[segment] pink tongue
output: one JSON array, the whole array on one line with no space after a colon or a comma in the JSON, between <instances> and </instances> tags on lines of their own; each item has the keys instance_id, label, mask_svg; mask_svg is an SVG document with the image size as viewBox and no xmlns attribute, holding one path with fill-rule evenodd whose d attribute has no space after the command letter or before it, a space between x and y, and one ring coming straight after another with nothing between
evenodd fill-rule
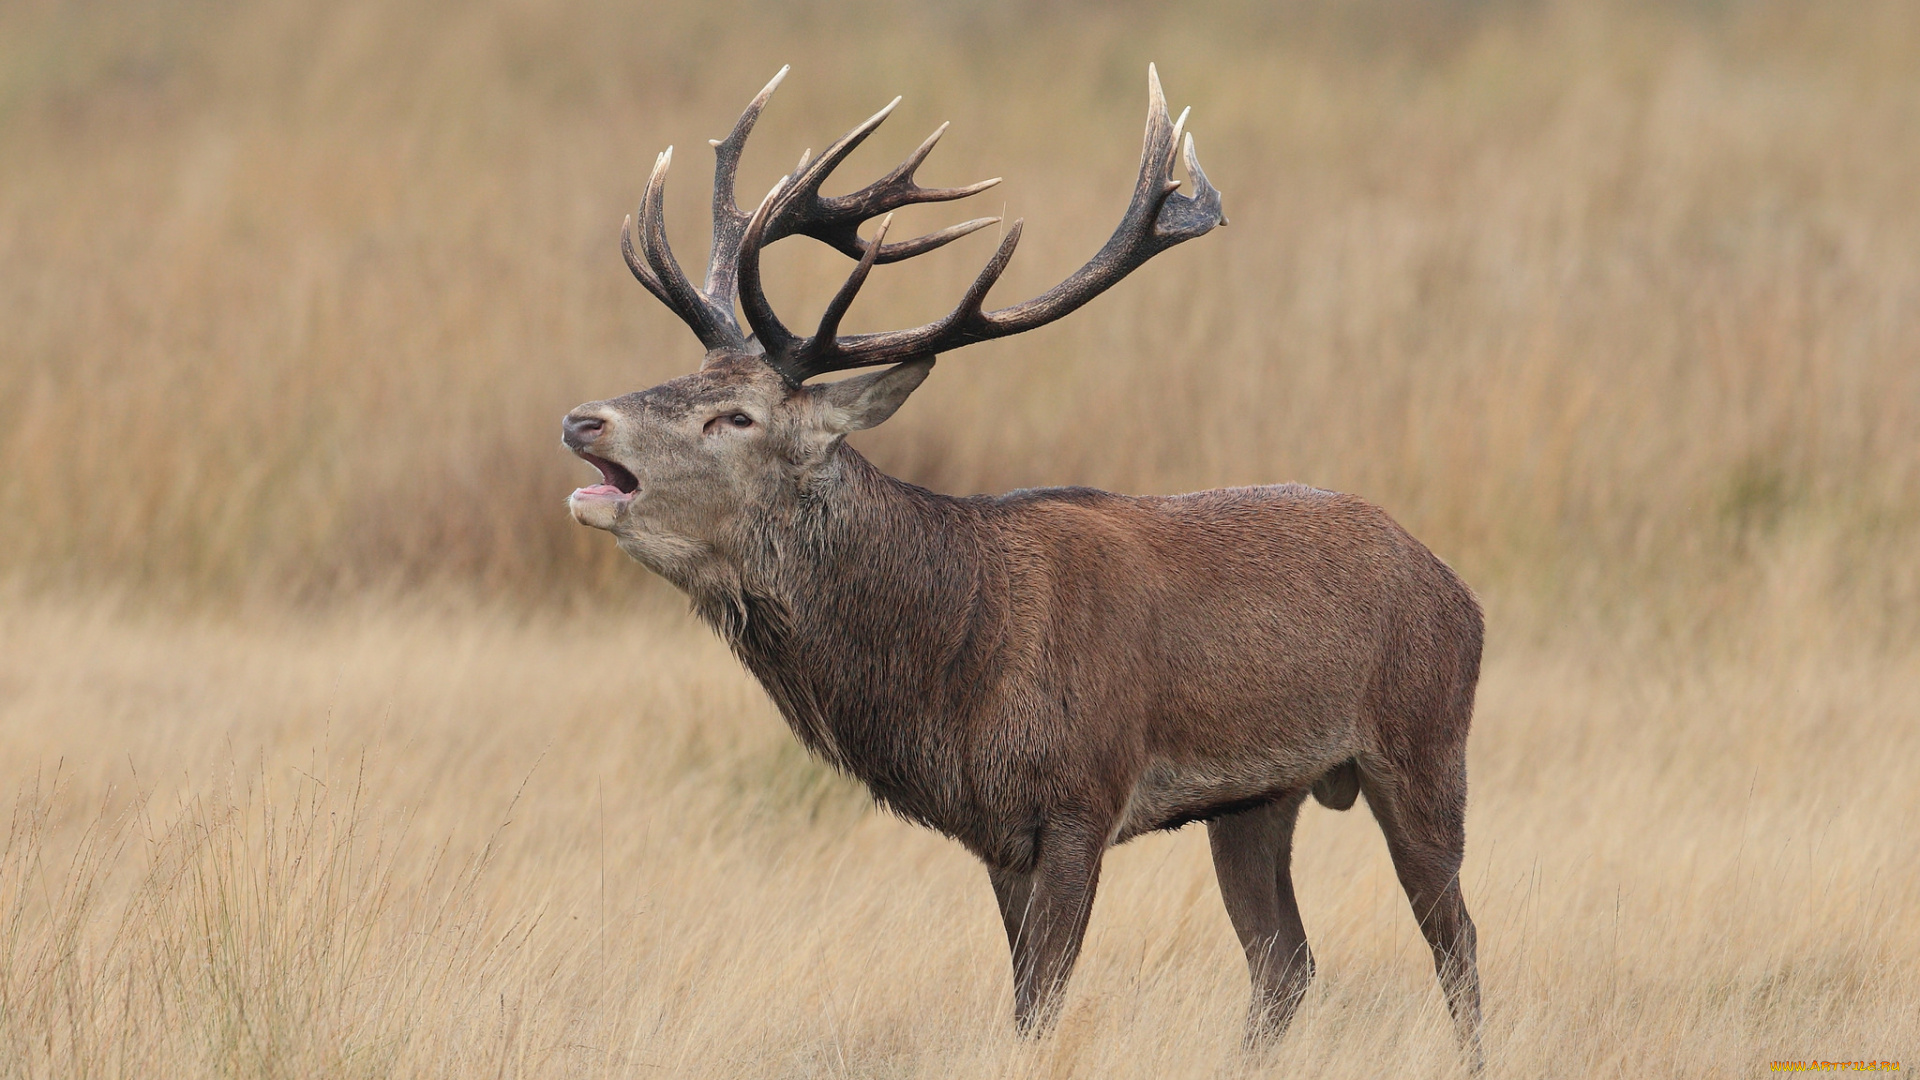
<instances>
[{"instance_id":1,"label":"pink tongue","mask_svg":"<svg viewBox=\"0 0 1920 1080\"><path fill-rule=\"evenodd\" d=\"M620 498L626 494L613 485L605 484L600 484L576 489L574 494L578 496L593 497L607 497Z\"/></svg>"}]
</instances>

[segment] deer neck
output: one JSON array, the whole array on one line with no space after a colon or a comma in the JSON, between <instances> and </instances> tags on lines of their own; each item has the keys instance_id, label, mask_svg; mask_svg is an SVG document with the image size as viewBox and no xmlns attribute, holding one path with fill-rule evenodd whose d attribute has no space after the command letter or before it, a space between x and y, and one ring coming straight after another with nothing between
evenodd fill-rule
<instances>
[{"instance_id":1,"label":"deer neck","mask_svg":"<svg viewBox=\"0 0 1920 1080\"><path fill-rule=\"evenodd\" d=\"M995 639L990 564L978 518L966 501L936 494L887 476L844 444L822 480L792 514L756 535L735 560L736 588L696 599L696 608L726 639L771 695L801 739L828 759L867 781L877 794L911 816L934 816L937 808L898 804L930 795L916 789L942 756L943 704L970 697L958 683L977 679L972 660Z\"/></svg>"}]
</instances>

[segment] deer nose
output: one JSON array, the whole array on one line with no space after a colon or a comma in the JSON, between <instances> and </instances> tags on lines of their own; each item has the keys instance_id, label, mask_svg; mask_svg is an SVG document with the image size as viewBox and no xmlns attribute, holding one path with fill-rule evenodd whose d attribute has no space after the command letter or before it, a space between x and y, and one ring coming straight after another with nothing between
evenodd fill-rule
<instances>
[{"instance_id":1,"label":"deer nose","mask_svg":"<svg viewBox=\"0 0 1920 1080\"><path fill-rule=\"evenodd\" d=\"M590 415L570 414L563 420L563 442L571 448L581 450L592 444L604 431L606 424L605 420L598 416Z\"/></svg>"}]
</instances>

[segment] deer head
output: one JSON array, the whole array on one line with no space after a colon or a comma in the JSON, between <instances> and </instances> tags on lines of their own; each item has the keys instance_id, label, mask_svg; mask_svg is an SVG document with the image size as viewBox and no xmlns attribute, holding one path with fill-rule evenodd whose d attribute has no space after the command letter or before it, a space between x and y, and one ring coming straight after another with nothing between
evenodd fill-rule
<instances>
[{"instance_id":1,"label":"deer head","mask_svg":"<svg viewBox=\"0 0 1920 1080\"><path fill-rule=\"evenodd\" d=\"M664 185L673 149L659 155L640 204L637 244L631 215L622 227L622 250L635 278L690 326L707 351L699 370L645 391L579 406L564 419L563 441L601 471L604 482L574 491L569 506L578 522L611 531L629 554L691 592L713 575L730 576L739 560L834 482L845 435L884 422L926 377L938 353L1045 325L1077 309L1156 254L1225 223L1219 193L1207 182L1181 118L1171 120L1156 72L1149 67L1149 110L1141 166L1130 204L1117 230L1087 264L1042 295L1009 307L986 311L983 301L1010 261L1022 231L1018 219L954 309L939 320L914 329L842 335L838 327L874 265L921 255L1002 219L979 218L908 240L887 241L891 212L903 206L963 198L997 184L998 178L958 188L921 188L913 175L946 129L944 124L888 175L847 196L823 197L819 189L832 171L888 117L899 98L777 182L750 214L738 207L734 188L740 154L759 114L787 71L784 67L750 103L727 138L716 141L712 253L703 288L693 287L672 255L663 220ZM760 256L765 245L792 235L811 236L857 260L851 274L827 306L811 336L795 335L773 311L762 288ZM820 374L884 365L887 369L825 384L807 382ZM1175 155L1182 150L1194 193L1176 194ZM859 235L861 225L878 217L871 240ZM736 300L750 332L735 317Z\"/></svg>"}]
</instances>

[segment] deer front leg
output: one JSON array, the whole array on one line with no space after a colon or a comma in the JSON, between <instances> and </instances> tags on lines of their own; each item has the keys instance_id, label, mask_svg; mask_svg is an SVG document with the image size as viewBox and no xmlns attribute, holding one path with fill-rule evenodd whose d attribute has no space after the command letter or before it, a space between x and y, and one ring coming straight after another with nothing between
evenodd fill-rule
<instances>
[{"instance_id":1,"label":"deer front leg","mask_svg":"<svg viewBox=\"0 0 1920 1080\"><path fill-rule=\"evenodd\" d=\"M1043 831L1032 868L1027 873L991 868L989 872L1010 946L1015 986L1015 1019L1022 1036L1044 1035L1056 1019L1064 990L1082 943L1096 889L1107 832L1103 829L1051 827Z\"/></svg>"}]
</instances>

